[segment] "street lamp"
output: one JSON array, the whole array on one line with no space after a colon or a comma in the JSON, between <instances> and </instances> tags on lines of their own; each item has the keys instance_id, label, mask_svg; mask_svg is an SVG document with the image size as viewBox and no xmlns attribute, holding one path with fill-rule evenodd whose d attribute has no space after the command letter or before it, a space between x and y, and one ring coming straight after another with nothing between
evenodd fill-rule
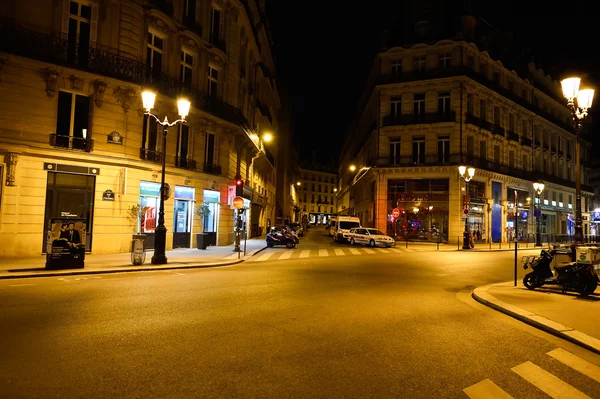
<instances>
[{"instance_id":1,"label":"street lamp","mask_svg":"<svg viewBox=\"0 0 600 399\"><path fill-rule=\"evenodd\" d=\"M160 192L160 202L158 224L155 230L155 249L151 261L152 264L167 264L167 258L165 253L166 247L166 234L167 230L164 224L164 213L165 190L166 148L166 140L168 132L168 127L174 126L178 123L186 123L185 119L189 113L191 103L186 98L179 98L177 103L180 119L170 123L166 115L163 122L159 118L150 111L154 108L156 93L150 90L144 90L142 93L142 101L145 114L154 118L159 125L163 126L162 155L161 187Z\"/></svg>"},{"instance_id":2,"label":"street lamp","mask_svg":"<svg viewBox=\"0 0 600 399\"><path fill-rule=\"evenodd\" d=\"M541 212L541 208L540 197L544 189L545 185L542 181L537 181L533 183L533 187L536 194L538 212L536 218L536 240L535 247L542 247L541 238L540 226Z\"/></svg>"},{"instance_id":3,"label":"street lamp","mask_svg":"<svg viewBox=\"0 0 600 399\"><path fill-rule=\"evenodd\" d=\"M264 142L268 143L272 141L273 137L273 136L270 132L266 132L262 137Z\"/></svg>"},{"instance_id":4,"label":"street lamp","mask_svg":"<svg viewBox=\"0 0 600 399\"><path fill-rule=\"evenodd\" d=\"M567 100L567 104L572 114L573 123L576 133L576 151L575 156L576 166L575 170L576 176L576 205L575 244L579 244L583 242L582 216L581 207L581 188L580 157L580 138L581 128L583 121L588 115L588 110L592 105L594 94L594 90L590 89L579 90L580 83L581 79L577 77L571 77L561 81L562 90L564 96Z\"/></svg>"},{"instance_id":5,"label":"street lamp","mask_svg":"<svg viewBox=\"0 0 600 399\"><path fill-rule=\"evenodd\" d=\"M349 167L349 169L352 173L353 172L356 170L356 166L353 164L352 163Z\"/></svg>"},{"instance_id":6,"label":"street lamp","mask_svg":"<svg viewBox=\"0 0 600 399\"><path fill-rule=\"evenodd\" d=\"M301 182L299 181L295 184L299 187L301 186Z\"/></svg>"},{"instance_id":7,"label":"street lamp","mask_svg":"<svg viewBox=\"0 0 600 399\"><path fill-rule=\"evenodd\" d=\"M465 189L465 198L469 197L469 182L473 177L475 173L475 168L462 165L458 167L460 176L463 178L466 184ZM468 222L468 212L465 216L465 223L463 235L463 249L471 249L470 241L470 232ZM469 202L465 201L465 206L468 207Z\"/></svg>"}]
</instances>

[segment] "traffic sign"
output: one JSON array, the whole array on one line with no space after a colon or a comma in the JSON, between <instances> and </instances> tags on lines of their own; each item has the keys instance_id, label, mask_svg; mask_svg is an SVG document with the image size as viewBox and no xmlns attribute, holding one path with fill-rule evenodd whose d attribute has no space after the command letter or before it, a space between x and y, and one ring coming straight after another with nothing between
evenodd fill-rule
<instances>
[{"instance_id":1,"label":"traffic sign","mask_svg":"<svg viewBox=\"0 0 600 399\"><path fill-rule=\"evenodd\" d=\"M237 196L233 198L232 203L233 207L238 209L243 208L244 204L244 200L243 197Z\"/></svg>"},{"instance_id":2,"label":"traffic sign","mask_svg":"<svg viewBox=\"0 0 600 399\"><path fill-rule=\"evenodd\" d=\"M465 208L464 210L463 208L463 214L467 215L469 213L469 209Z\"/></svg>"},{"instance_id":3,"label":"traffic sign","mask_svg":"<svg viewBox=\"0 0 600 399\"><path fill-rule=\"evenodd\" d=\"M400 210L398 208L395 208L394 210L393 208L392 215L396 218L400 216Z\"/></svg>"}]
</instances>

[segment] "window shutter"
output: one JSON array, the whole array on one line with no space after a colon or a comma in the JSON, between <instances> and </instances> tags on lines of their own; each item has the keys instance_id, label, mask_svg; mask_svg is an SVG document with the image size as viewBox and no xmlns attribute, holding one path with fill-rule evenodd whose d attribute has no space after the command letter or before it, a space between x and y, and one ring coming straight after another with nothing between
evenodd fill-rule
<instances>
[{"instance_id":1,"label":"window shutter","mask_svg":"<svg viewBox=\"0 0 600 399\"><path fill-rule=\"evenodd\" d=\"M97 4L92 4L91 7L90 33L90 42L91 47L95 47L97 39L98 22L98 18L99 8Z\"/></svg>"},{"instance_id":2,"label":"window shutter","mask_svg":"<svg viewBox=\"0 0 600 399\"><path fill-rule=\"evenodd\" d=\"M62 25L61 32L62 30L63 39L65 39L68 37L68 33L70 9L69 10L70 4L70 0L63 0L62 3Z\"/></svg>"},{"instance_id":3,"label":"window shutter","mask_svg":"<svg viewBox=\"0 0 600 399\"><path fill-rule=\"evenodd\" d=\"M196 0L196 12L195 19L197 23L200 23L201 21L201 0Z\"/></svg>"}]
</instances>

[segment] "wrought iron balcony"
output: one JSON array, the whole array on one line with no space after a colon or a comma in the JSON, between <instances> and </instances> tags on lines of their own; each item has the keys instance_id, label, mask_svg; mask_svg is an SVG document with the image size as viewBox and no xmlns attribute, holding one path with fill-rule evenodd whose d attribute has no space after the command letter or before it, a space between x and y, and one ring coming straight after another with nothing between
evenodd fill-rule
<instances>
[{"instance_id":1,"label":"wrought iron balcony","mask_svg":"<svg viewBox=\"0 0 600 399\"><path fill-rule=\"evenodd\" d=\"M212 33L211 33L209 38L209 42L214 46L221 50L222 52L226 53L226 42L222 39L216 36Z\"/></svg>"},{"instance_id":2,"label":"wrought iron balcony","mask_svg":"<svg viewBox=\"0 0 600 399\"><path fill-rule=\"evenodd\" d=\"M58 147L63 148L88 152L93 151L94 144L94 140L87 138L87 139L65 135L55 134L53 133L49 135L49 144L54 147Z\"/></svg>"},{"instance_id":3,"label":"wrought iron balcony","mask_svg":"<svg viewBox=\"0 0 600 399\"><path fill-rule=\"evenodd\" d=\"M495 124L493 125L492 126L492 133L496 135L504 136L505 134L505 129L502 127L496 124Z\"/></svg>"},{"instance_id":4,"label":"wrought iron balcony","mask_svg":"<svg viewBox=\"0 0 600 399\"><path fill-rule=\"evenodd\" d=\"M492 125L491 123L476 116L468 113L466 116L466 123L467 123L480 128L491 132L492 130Z\"/></svg>"},{"instance_id":5,"label":"wrought iron balcony","mask_svg":"<svg viewBox=\"0 0 600 399\"><path fill-rule=\"evenodd\" d=\"M508 131L507 134L507 138L510 140L514 141L518 143L520 138L519 134L513 131Z\"/></svg>"},{"instance_id":6,"label":"wrought iron balcony","mask_svg":"<svg viewBox=\"0 0 600 399\"><path fill-rule=\"evenodd\" d=\"M150 150L144 148L140 148L140 159L142 160L146 160L151 162L160 163L162 162L162 152Z\"/></svg>"},{"instance_id":7,"label":"wrought iron balcony","mask_svg":"<svg viewBox=\"0 0 600 399\"><path fill-rule=\"evenodd\" d=\"M192 159L184 158L176 156L175 159L175 166L179 168L182 168L190 170L195 170L196 168L196 161Z\"/></svg>"},{"instance_id":8,"label":"wrought iron balcony","mask_svg":"<svg viewBox=\"0 0 600 399\"><path fill-rule=\"evenodd\" d=\"M216 175L220 175L221 173L221 169L220 165L214 164L205 163L204 166L204 172L208 174Z\"/></svg>"},{"instance_id":9,"label":"wrought iron balcony","mask_svg":"<svg viewBox=\"0 0 600 399\"><path fill-rule=\"evenodd\" d=\"M268 107L264 104L257 100L256 103L256 105L259 110L263 116L267 117L267 118L272 124L272 118L271 113Z\"/></svg>"},{"instance_id":10,"label":"wrought iron balcony","mask_svg":"<svg viewBox=\"0 0 600 399\"><path fill-rule=\"evenodd\" d=\"M148 0L148 4L153 8L155 8L159 10L165 14L171 16L173 15L173 3L169 0Z\"/></svg>"},{"instance_id":11,"label":"wrought iron balcony","mask_svg":"<svg viewBox=\"0 0 600 399\"><path fill-rule=\"evenodd\" d=\"M526 137L522 137L521 140L521 144L528 147L531 147L532 143L532 141L531 139Z\"/></svg>"},{"instance_id":12,"label":"wrought iron balcony","mask_svg":"<svg viewBox=\"0 0 600 399\"><path fill-rule=\"evenodd\" d=\"M456 120L455 111L450 112L434 113L392 115L385 116L384 119L383 126L398 126L416 124L423 124L447 122L455 122Z\"/></svg>"}]
</instances>

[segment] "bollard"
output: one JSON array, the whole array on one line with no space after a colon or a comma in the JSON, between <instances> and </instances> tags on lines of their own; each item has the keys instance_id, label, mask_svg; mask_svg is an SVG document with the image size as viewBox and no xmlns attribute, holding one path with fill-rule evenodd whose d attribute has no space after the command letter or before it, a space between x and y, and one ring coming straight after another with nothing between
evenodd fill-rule
<instances>
[{"instance_id":1,"label":"bollard","mask_svg":"<svg viewBox=\"0 0 600 399\"><path fill-rule=\"evenodd\" d=\"M518 249L518 243L519 242L515 241L515 245L514 264L514 285L516 288L517 284L517 269Z\"/></svg>"}]
</instances>

